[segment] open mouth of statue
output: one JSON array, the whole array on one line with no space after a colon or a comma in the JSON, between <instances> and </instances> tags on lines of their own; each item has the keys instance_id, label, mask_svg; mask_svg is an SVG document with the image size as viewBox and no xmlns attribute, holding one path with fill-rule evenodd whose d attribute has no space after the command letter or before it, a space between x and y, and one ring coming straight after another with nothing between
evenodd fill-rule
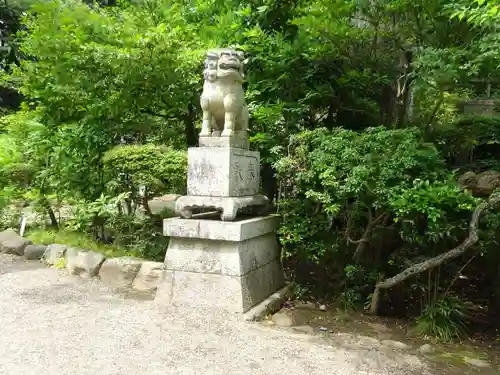
<instances>
[{"instance_id":1,"label":"open mouth of statue","mask_svg":"<svg viewBox=\"0 0 500 375\"><path fill-rule=\"evenodd\" d=\"M231 63L227 62L229 63L220 63L219 66L220 69L229 70L239 70L240 66L241 65L237 62Z\"/></svg>"}]
</instances>

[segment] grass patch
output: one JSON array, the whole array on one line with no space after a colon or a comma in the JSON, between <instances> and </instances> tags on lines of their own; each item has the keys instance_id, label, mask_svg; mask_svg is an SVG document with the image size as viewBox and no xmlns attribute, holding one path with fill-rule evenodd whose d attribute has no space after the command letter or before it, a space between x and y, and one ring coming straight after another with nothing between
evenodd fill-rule
<instances>
[{"instance_id":1,"label":"grass patch","mask_svg":"<svg viewBox=\"0 0 500 375\"><path fill-rule=\"evenodd\" d=\"M102 253L108 257L131 256L137 255L126 249L113 245L100 243L96 241L90 236L86 234L78 232L66 230L56 231L57 230L37 229L31 229L26 233L25 237L32 241L35 244L39 244L48 245L57 243L73 247L86 249Z\"/></svg>"}]
</instances>

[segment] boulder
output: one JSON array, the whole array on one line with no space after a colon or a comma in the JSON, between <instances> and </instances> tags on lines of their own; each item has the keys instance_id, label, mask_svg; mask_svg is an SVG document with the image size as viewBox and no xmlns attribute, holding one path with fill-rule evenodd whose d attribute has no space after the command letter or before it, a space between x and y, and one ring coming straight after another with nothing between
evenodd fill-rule
<instances>
[{"instance_id":1,"label":"boulder","mask_svg":"<svg viewBox=\"0 0 500 375\"><path fill-rule=\"evenodd\" d=\"M475 195L487 197L497 188L500 187L500 173L493 171L486 171L481 173L477 177L477 183L476 188L474 192Z\"/></svg>"},{"instance_id":2,"label":"boulder","mask_svg":"<svg viewBox=\"0 0 500 375\"><path fill-rule=\"evenodd\" d=\"M463 189L467 189L473 191L474 191L477 185L477 174L471 171L468 171L463 174L459 177L458 182L461 188Z\"/></svg>"},{"instance_id":3,"label":"boulder","mask_svg":"<svg viewBox=\"0 0 500 375\"><path fill-rule=\"evenodd\" d=\"M111 286L119 288L127 288L131 287L139 271L143 262L141 259L133 257L118 257L114 258L106 259L99 270L99 276L103 282Z\"/></svg>"},{"instance_id":4,"label":"boulder","mask_svg":"<svg viewBox=\"0 0 500 375\"><path fill-rule=\"evenodd\" d=\"M409 348L409 345L406 344L400 341L390 340L382 340L381 343L383 345L390 348L403 350Z\"/></svg>"},{"instance_id":5,"label":"boulder","mask_svg":"<svg viewBox=\"0 0 500 375\"><path fill-rule=\"evenodd\" d=\"M12 229L7 229L7 230L0 232L0 252L22 256L27 245L31 244L31 241L27 240L28 239L22 237L18 234Z\"/></svg>"},{"instance_id":6,"label":"boulder","mask_svg":"<svg viewBox=\"0 0 500 375\"><path fill-rule=\"evenodd\" d=\"M491 364L488 362L484 360L476 358L472 358L465 356L464 358L463 356L463 361L468 364L476 367L483 368L491 367Z\"/></svg>"},{"instance_id":7,"label":"boulder","mask_svg":"<svg viewBox=\"0 0 500 375\"><path fill-rule=\"evenodd\" d=\"M161 262L144 261L141 266L138 273L133 282L132 287L137 290L142 291L147 291L154 292L163 279L164 271L163 263Z\"/></svg>"},{"instance_id":8,"label":"boulder","mask_svg":"<svg viewBox=\"0 0 500 375\"><path fill-rule=\"evenodd\" d=\"M46 250L46 246L42 245L37 245L29 244L24 250L24 256L26 260L40 260L43 256Z\"/></svg>"},{"instance_id":9,"label":"boulder","mask_svg":"<svg viewBox=\"0 0 500 375\"><path fill-rule=\"evenodd\" d=\"M72 248L68 248L65 254L66 262L66 267L69 273L75 275L79 275L86 278L91 278L97 275L101 266L105 259L103 254L91 251L84 249Z\"/></svg>"},{"instance_id":10,"label":"boulder","mask_svg":"<svg viewBox=\"0 0 500 375\"><path fill-rule=\"evenodd\" d=\"M496 188L500 187L500 172L492 171L485 171L481 173L477 174L473 172L469 171L460 176L458 182L462 188L470 190L474 196L484 197L488 197Z\"/></svg>"},{"instance_id":11,"label":"boulder","mask_svg":"<svg viewBox=\"0 0 500 375\"><path fill-rule=\"evenodd\" d=\"M163 196L154 198L148 202L149 207L152 213L157 215L161 213L165 208L175 213L175 206L176 202L180 195L176 194L168 194Z\"/></svg>"},{"instance_id":12,"label":"boulder","mask_svg":"<svg viewBox=\"0 0 500 375\"><path fill-rule=\"evenodd\" d=\"M299 302L295 303L294 307L295 309L306 310L316 310L317 306L314 302L308 301L304 302Z\"/></svg>"},{"instance_id":13,"label":"boulder","mask_svg":"<svg viewBox=\"0 0 500 375\"><path fill-rule=\"evenodd\" d=\"M419 347L418 352L422 354L429 354L435 351L432 345L428 344L424 344Z\"/></svg>"},{"instance_id":14,"label":"boulder","mask_svg":"<svg viewBox=\"0 0 500 375\"><path fill-rule=\"evenodd\" d=\"M305 325L301 326L297 326L293 327L293 331L294 330L301 333L311 334L314 333L314 328L308 325Z\"/></svg>"},{"instance_id":15,"label":"boulder","mask_svg":"<svg viewBox=\"0 0 500 375\"><path fill-rule=\"evenodd\" d=\"M63 258L65 253L67 249L67 245L57 244L50 244L52 245L48 245L45 251L43 258L42 258L45 263L49 265L54 265L58 262L60 258Z\"/></svg>"},{"instance_id":16,"label":"boulder","mask_svg":"<svg viewBox=\"0 0 500 375\"><path fill-rule=\"evenodd\" d=\"M295 324L293 316L290 315L283 311L281 311L274 314L271 319L277 326L286 327L290 327L294 325Z\"/></svg>"}]
</instances>

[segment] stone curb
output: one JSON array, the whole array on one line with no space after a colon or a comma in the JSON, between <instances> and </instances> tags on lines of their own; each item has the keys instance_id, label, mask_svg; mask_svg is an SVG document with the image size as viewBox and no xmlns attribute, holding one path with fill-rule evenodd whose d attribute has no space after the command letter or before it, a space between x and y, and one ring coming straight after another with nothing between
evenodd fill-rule
<instances>
[{"instance_id":1,"label":"stone curb","mask_svg":"<svg viewBox=\"0 0 500 375\"><path fill-rule=\"evenodd\" d=\"M277 311L281 309L282 304L291 296L293 292L292 288L290 284L289 284L284 287L271 295L260 303L252 308L244 314L244 321L261 321L264 317Z\"/></svg>"},{"instance_id":2,"label":"stone curb","mask_svg":"<svg viewBox=\"0 0 500 375\"><path fill-rule=\"evenodd\" d=\"M155 262L139 258L127 256L106 258L104 254L86 249L73 247L62 244L50 244L46 246L35 244L20 236L12 230L0 232L0 252L11 252L12 244L16 245L16 253L30 261L38 260L44 264L57 269L66 269L69 274L86 279L97 277L106 285L118 291L131 291L155 295L159 286L165 279L165 267L163 262ZM243 314L243 320L250 322L260 321L268 315L280 310L283 304L293 293L293 288L288 284ZM1 242L4 236L6 241Z\"/></svg>"},{"instance_id":3,"label":"stone curb","mask_svg":"<svg viewBox=\"0 0 500 375\"><path fill-rule=\"evenodd\" d=\"M15 241L16 249L15 254L21 256L30 261L37 260L48 266L67 269L70 274L86 278L98 277L106 285L123 290L134 290L154 294L164 277L164 262L155 262L144 259L131 257L118 257L106 258L104 254L86 249L76 248L61 244L40 245L32 243L12 230L0 232L0 252L13 253L11 243ZM5 238L6 246L2 244L2 234Z\"/></svg>"}]
</instances>

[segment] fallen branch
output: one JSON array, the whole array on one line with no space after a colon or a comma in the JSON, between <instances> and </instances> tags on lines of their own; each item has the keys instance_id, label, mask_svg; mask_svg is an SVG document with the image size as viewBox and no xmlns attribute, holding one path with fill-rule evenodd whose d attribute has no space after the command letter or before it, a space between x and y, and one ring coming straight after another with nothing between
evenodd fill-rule
<instances>
[{"instance_id":1,"label":"fallen branch","mask_svg":"<svg viewBox=\"0 0 500 375\"><path fill-rule=\"evenodd\" d=\"M469 226L469 235L461 244L445 253L427 260L413 265L396 275L380 282L376 284L372 297L370 307L370 313L376 315L378 311L378 306L380 295L382 289L388 289L393 287L407 279L415 275L434 268L446 262L446 261L457 257L464 253L478 241L478 227L480 216L484 211L493 207L500 202L500 194L495 194L490 196L488 200L483 202L476 207L473 213Z\"/></svg>"}]
</instances>

